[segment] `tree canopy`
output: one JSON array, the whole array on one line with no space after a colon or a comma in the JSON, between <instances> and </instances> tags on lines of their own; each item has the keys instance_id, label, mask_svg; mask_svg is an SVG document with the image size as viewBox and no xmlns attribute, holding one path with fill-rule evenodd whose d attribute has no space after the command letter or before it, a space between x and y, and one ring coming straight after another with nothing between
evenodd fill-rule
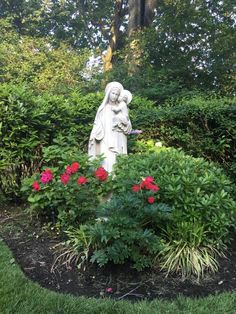
<instances>
[{"instance_id":1,"label":"tree canopy","mask_svg":"<svg viewBox=\"0 0 236 314\"><path fill-rule=\"evenodd\" d=\"M86 66L86 61L91 55L103 57L105 80L115 78L125 83L132 90L138 91L153 99L157 98L164 99L168 93L174 95L187 90L209 90L226 94L233 94L235 90L236 38L235 34L236 17L235 6L231 0L119 0L113 1L109 0L2 0L0 4L0 22L2 43L0 47L1 81L14 80L32 81L41 88L48 86L47 79L51 78L51 88L56 78L59 82L59 71L62 81L70 87L84 80L82 68ZM93 72L92 79L96 78Z\"/></svg>"}]
</instances>

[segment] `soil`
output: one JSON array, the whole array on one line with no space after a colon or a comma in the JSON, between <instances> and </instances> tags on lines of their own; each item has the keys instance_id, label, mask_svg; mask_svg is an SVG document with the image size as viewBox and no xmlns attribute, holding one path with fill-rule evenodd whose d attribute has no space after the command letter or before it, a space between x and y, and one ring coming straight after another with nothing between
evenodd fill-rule
<instances>
[{"instance_id":1,"label":"soil","mask_svg":"<svg viewBox=\"0 0 236 314\"><path fill-rule=\"evenodd\" d=\"M176 275L167 277L159 270L152 271L148 270L140 272L135 271L130 265L109 265L103 268L93 265L87 266L86 270L80 270L74 265L69 267L61 266L51 271L56 256L58 245L62 240L57 233L49 228L43 228L37 223L30 222L25 214L8 211L0 212L0 235L11 250L15 260L27 277L48 289L64 293L69 293L78 296L84 296L100 298L107 297L113 298L119 300L129 299L134 301L144 299L150 300L156 298L169 299L173 299L180 295L192 297L203 297L213 293L213 295L224 292L236 290L236 237L226 253L227 258L222 258L219 262L219 271L215 274L208 275L198 283L196 280L186 280Z\"/></svg>"}]
</instances>

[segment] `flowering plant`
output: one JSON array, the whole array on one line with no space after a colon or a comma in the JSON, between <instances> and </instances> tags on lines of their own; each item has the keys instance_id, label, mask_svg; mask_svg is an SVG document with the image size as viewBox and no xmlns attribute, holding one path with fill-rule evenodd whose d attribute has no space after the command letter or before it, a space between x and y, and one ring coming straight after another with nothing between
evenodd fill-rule
<instances>
[{"instance_id":1,"label":"flowering plant","mask_svg":"<svg viewBox=\"0 0 236 314\"><path fill-rule=\"evenodd\" d=\"M144 177L140 183L141 184L136 184L132 186L132 191L135 192L139 192L146 191L148 192L146 198L146 199L149 204L153 204L156 200L156 199L153 194L159 191L159 187L154 182L154 178L150 176L147 176L145 179Z\"/></svg>"},{"instance_id":2,"label":"flowering plant","mask_svg":"<svg viewBox=\"0 0 236 314\"><path fill-rule=\"evenodd\" d=\"M29 179L24 180L22 190L28 193L28 200L31 205L29 209L32 214L36 213L44 218L51 220L58 220L63 227L75 226L82 223L95 219L95 210L98 204L102 202L110 190L110 183L111 179L105 169L99 165L98 161L91 162L83 157L80 163L79 159L68 164L63 161L59 161L50 168L48 167L40 173L36 173Z\"/></svg>"},{"instance_id":3,"label":"flowering plant","mask_svg":"<svg viewBox=\"0 0 236 314\"><path fill-rule=\"evenodd\" d=\"M123 182L123 186L125 190L114 189L116 182L116 176L113 180L113 194L109 202L104 203L99 206L97 212L99 217L94 224L87 225L87 233L91 242L91 261L97 263L102 266L111 261L115 263L123 263L127 260L133 262L133 266L139 270L152 265L154 257L162 248L161 242L159 236L161 229L170 218L171 209L168 205L161 202L158 196L159 187L154 181L154 177L148 176L141 179L139 184L129 185Z\"/></svg>"}]
</instances>

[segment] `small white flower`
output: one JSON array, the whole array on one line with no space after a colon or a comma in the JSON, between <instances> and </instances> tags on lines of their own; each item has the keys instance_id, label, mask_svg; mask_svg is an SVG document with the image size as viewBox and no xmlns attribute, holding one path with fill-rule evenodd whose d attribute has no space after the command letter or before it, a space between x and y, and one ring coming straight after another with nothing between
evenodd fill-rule
<instances>
[{"instance_id":1,"label":"small white flower","mask_svg":"<svg viewBox=\"0 0 236 314\"><path fill-rule=\"evenodd\" d=\"M104 222L108 221L108 218L106 217L101 217L96 219L94 219L98 222Z\"/></svg>"},{"instance_id":2,"label":"small white flower","mask_svg":"<svg viewBox=\"0 0 236 314\"><path fill-rule=\"evenodd\" d=\"M155 143L155 146L158 147L162 147L162 142L159 141Z\"/></svg>"}]
</instances>

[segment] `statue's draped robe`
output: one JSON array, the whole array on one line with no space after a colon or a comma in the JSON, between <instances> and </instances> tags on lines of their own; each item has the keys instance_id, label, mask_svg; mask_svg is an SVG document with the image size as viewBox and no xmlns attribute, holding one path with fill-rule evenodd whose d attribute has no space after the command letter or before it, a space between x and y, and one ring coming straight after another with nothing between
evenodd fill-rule
<instances>
[{"instance_id":1,"label":"statue's draped robe","mask_svg":"<svg viewBox=\"0 0 236 314\"><path fill-rule=\"evenodd\" d=\"M88 154L94 158L98 155L103 154L105 158L103 163L103 167L109 172L111 172L113 166L116 161L117 154L127 154L127 135L131 130L131 123L128 116L128 111L126 103L122 105L122 111L117 114L112 110L112 106L116 106L116 104L108 103L108 96L111 89L109 89L101 105L98 109L95 119L89 142L89 147ZM114 127L113 122L114 118L119 119L119 126Z\"/></svg>"}]
</instances>

